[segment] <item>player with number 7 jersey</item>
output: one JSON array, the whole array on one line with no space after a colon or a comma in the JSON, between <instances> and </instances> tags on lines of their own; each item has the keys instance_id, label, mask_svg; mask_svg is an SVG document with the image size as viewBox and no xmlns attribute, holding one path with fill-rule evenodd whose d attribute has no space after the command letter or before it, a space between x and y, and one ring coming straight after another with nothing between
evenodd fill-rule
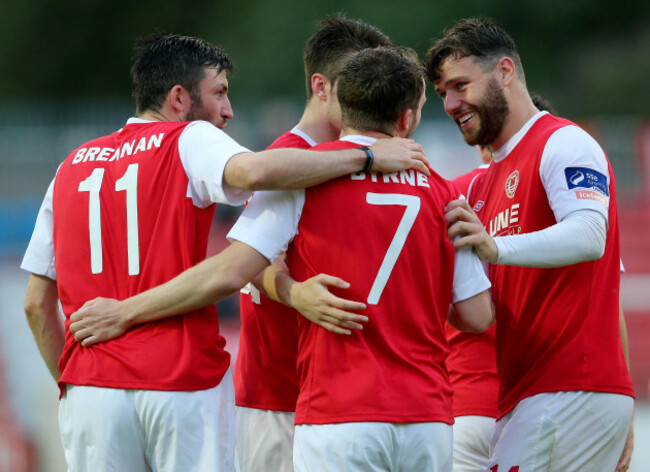
<instances>
[{"instance_id":1,"label":"player with number 7 jersey","mask_svg":"<svg viewBox=\"0 0 650 472\"><path fill-rule=\"evenodd\" d=\"M296 281L305 281L321 274L334 275L349 283L347 290L331 287L333 295L364 303L367 324L345 337L299 317L298 324L298 359L299 391L295 414L294 463L295 472L335 470L451 470L452 416L452 390L444 361L449 349L443 330L452 302L458 311L449 317L458 327L478 331L485 330L493 320L488 290L490 284L478 259L470 250L454 251L444 216L446 203L460 195L454 185L432 172L429 177L413 169L385 174L368 172L369 164L364 170L308 189L289 192L256 192L227 238L250 246L271 261L286 251L289 270ZM359 51L347 61L336 81L337 93L342 113L341 139L315 146L316 150L363 148L391 135L410 136L417 127L425 97L422 71L412 51L393 48L378 48ZM365 91L368 83L380 84Z\"/></svg>"}]
</instances>

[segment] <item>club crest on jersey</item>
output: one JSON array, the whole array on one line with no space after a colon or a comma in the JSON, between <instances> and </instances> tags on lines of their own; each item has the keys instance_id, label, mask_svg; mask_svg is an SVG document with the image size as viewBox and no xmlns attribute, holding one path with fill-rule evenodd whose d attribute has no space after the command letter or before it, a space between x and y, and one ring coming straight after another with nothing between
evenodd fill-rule
<instances>
[{"instance_id":1,"label":"club crest on jersey","mask_svg":"<svg viewBox=\"0 0 650 472\"><path fill-rule=\"evenodd\" d=\"M508 198L513 198L519 182L519 173L516 169L507 179L505 185L505 192Z\"/></svg>"},{"instance_id":2,"label":"club crest on jersey","mask_svg":"<svg viewBox=\"0 0 650 472\"><path fill-rule=\"evenodd\" d=\"M480 211L483 207L485 203L483 200L480 200L474 205L473 210L476 212Z\"/></svg>"}]
</instances>

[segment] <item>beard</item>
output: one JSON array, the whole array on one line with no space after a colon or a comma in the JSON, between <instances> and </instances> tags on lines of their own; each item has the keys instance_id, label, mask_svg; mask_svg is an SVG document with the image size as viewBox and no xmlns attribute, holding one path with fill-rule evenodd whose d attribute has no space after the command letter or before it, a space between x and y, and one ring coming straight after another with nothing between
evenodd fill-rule
<instances>
[{"instance_id":1,"label":"beard","mask_svg":"<svg viewBox=\"0 0 650 472\"><path fill-rule=\"evenodd\" d=\"M480 120L479 130L474 133L465 132L461 129L465 142L470 145L481 145L485 146L491 144L500 134L504 123L509 113L509 107L502 89L495 78L490 78L488 82L486 92L480 103L474 108L477 113Z\"/></svg>"},{"instance_id":2,"label":"beard","mask_svg":"<svg viewBox=\"0 0 650 472\"><path fill-rule=\"evenodd\" d=\"M226 125L226 120L220 116L217 116L216 119L204 108L203 103L200 96L191 96L190 110L186 116L185 121L192 121L201 120L209 122L218 128L223 129Z\"/></svg>"}]
</instances>

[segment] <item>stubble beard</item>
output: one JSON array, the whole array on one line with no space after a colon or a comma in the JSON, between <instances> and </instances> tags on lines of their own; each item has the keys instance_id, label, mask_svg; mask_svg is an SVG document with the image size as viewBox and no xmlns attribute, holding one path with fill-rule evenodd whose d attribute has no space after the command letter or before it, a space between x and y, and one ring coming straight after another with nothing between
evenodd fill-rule
<instances>
[{"instance_id":1,"label":"stubble beard","mask_svg":"<svg viewBox=\"0 0 650 472\"><path fill-rule=\"evenodd\" d=\"M204 109L202 101L200 96L191 96L190 110L186 117L186 121L194 121L201 120L209 122L216 127L221 129L225 128L226 124L226 120L219 116L215 119Z\"/></svg>"},{"instance_id":2,"label":"stubble beard","mask_svg":"<svg viewBox=\"0 0 650 472\"><path fill-rule=\"evenodd\" d=\"M481 101L475 108L480 121L479 129L474 133L466 133L461 129L465 142L470 145L481 145L486 146L491 144L500 134L506 119L509 113L509 107L505 96L502 89L494 78L490 78L484 97Z\"/></svg>"}]
</instances>

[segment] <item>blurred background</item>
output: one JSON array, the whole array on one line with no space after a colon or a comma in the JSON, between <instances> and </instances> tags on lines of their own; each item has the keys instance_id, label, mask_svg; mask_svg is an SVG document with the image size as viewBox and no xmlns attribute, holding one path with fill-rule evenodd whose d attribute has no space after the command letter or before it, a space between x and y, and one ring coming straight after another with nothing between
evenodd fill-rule
<instances>
[{"instance_id":1,"label":"blurred background","mask_svg":"<svg viewBox=\"0 0 650 472\"><path fill-rule=\"evenodd\" d=\"M57 389L38 353L23 314L23 296L28 276L18 268L29 239L41 200L61 160L81 142L119 129L133 113L129 73L134 38L158 30L200 36L226 49L236 65L230 80L230 94L235 116L226 132L254 151L262 149L298 121L305 101L302 48L320 18L340 11L380 27L397 44L413 47L422 57L430 44L458 19L470 16L490 16L503 25L515 39L525 68L528 87L550 101L560 115L577 122L595 136L609 156L617 178L623 261L627 271L622 277L621 299L629 329L632 372L637 394L635 455L631 471L647 471L650 457L650 408L647 403L650 374L650 95L647 88L650 71L650 2L638 0L615 2L611 0L536 1L472 0L468 1L408 0L399 4L388 0L322 1L273 0L228 2L197 0L193 2L102 0L71 1L29 0L3 4L0 37L0 189L0 472L56 472L66 470L57 427ZM479 165L478 151L467 146L430 88L417 138L425 148L435 170L450 179ZM218 304L221 321L231 354L236 355L238 330L238 296ZM209 247L212 254L225 245L224 235L241 209L219 206Z\"/></svg>"}]
</instances>

